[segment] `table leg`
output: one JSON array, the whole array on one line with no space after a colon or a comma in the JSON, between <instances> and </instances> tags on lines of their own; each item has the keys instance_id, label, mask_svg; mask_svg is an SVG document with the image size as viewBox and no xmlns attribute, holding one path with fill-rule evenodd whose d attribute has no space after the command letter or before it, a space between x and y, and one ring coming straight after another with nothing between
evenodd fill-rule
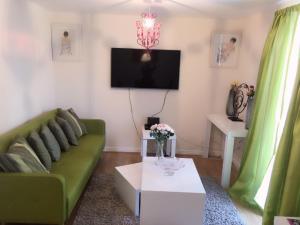
<instances>
[{"instance_id":1,"label":"table leg","mask_svg":"<svg viewBox=\"0 0 300 225\"><path fill-rule=\"evenodd\" d=\"M223 161L222 172L221 183L222 187L227 188L228 188L230 184L230 180L232 161L234 144L234 137L230 136L232 135L227 135L225 140L225 144L223 156Z\"/></svg>"},{"instance_id":2,"label":"table leg","mask_svg":"<svg viewBox=\"0 0 300 225\"><path fill-rule=\"evenodd\" d=\"M169 158L171 155L171 145L170 144L171 140L167 140L166 143L166 154Z\"/></svg>"},{"instance_id":3,"label":"table leg","mask_svg":"<svg viewBox=\"0 0 300 225\"><path fill-rule=\"evenodd\" d=\"M176 139L172 139L171 142L171 157L174 158L176 154Z\"/></svg>"},{"instance_id":4,"label":"table leg","mask_svg":"<svg viewBox=\"0 0 300 225\"><path fill-rule=\"evenodd\" d=\"M142 141L141 154L142 157L146 157L147 155L147 139L142 139L141 143Z\"/></svg>"},{"instance_id":5,"label":"table leg","mask_svg":"<svg viewBox=\"0 0 300 225\"><path fill-rule=\"evenodd\" d=\"M207 123L206 136L206 142L204 148L205 154L204 152L204 157L208 158L209 154L210 143L210 139L212 130L212 124L209 120Z\"/></svg>"}]
</instances>

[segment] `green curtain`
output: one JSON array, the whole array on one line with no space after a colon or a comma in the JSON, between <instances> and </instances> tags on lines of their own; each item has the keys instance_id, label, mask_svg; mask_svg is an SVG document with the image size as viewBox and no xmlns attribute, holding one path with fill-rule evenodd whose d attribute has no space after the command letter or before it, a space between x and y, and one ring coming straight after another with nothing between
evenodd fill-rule
<instances>
[{"instance_id":1,"label":"green curtain","mask_svg":"<svg viewBox=\"0 0 300 225\"><path fill-rule=\"evenodd\" d=\"M299 70L296 80L296 87L291 101L288 115L282 137L280 141L273 168L271 180L263 216L263 224L266 225L273 224L273 219L276 215L300 217L300 72ZM300 57L298 53L298 62Z\"/></svg>"},{"instance_id":2,"label":"green curtain","mask_svg":"<svg viewBox=\"0 0 300 225\"><path fill-rule=\"evenodd\" d=\"M291 59L291 54L293 46L293 39L295 35L300 5L276 11L274 21L271 30L267 38L263 52L258 76L257 87L251 123L247 137L241 166L237 180L229 190L229 194L234 198L251 207L261 210L254 199L265 175L270 162L276 150L276 138L278 126L277 122L280 115L283 98L284 85L288 70L288 66Z\"/></svg>"}]
</instances>

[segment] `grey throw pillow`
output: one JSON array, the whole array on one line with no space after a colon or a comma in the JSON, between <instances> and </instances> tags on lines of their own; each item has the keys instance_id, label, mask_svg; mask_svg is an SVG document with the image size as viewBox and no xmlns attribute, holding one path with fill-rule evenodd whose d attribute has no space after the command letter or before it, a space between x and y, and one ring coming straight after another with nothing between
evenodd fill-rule
<instances>
[{"instance_id":1,"label":"grey throw pillow","mask_svg":"<svg viewBox=\"0 0 300 225\"><path fill-rule=\"evenodd\" d=\"M52 161L57 161L60 159L61 155L61 150L59 144L54 136L50 130L47 125L43 125L40 131L40 136L42 139L45 145L48 150L51 157Z\"/></svg>"},{"instance_id":2,"label":"grey throw pillow","mask_svg":"<svg viewBox=\"0 0 300 225\"><path fill-rule=\"evenodd\" d=\"M77 138L81 137L83 134L81 127L79 123L75 117L68 111L66 110L58 109L58 116L64 119L69 123L75 134Z\"/></svg>"},{"instance_id":3,"label":"grey throw pillow","mask_svg":"<svg viewBox=\"0 0 300 225\"><path fill-rule=\"evenodd\" d=\"M48 124L48 126L51 131L55 137L59 144L62 151L67 151L70 147L70 145L67 138L64 133L64 132L57 122L53 119L51 119Z\"/></svg>"},{"instance_id":4,"label":"grey throw pillow","mask_svg":"<svg viewBox=\"0 0 300 225\"><path fill-rule=\"evenodd\" d=\"M27 139L30 145L42 163L48 170L50 170L52 166L52 163L50 155L47 149L39 135L36 131L32 131L28 137Z\"/></svg>"},{"instance_id":5,"label":"grey throw pillow","mask_svg":"<svg viewBox=\"0 0 300 225\"><path fill-rule=\"evenodd\" d=\"M62 118L57 116L56 119L57 122L60 126L64 132L68 140L71 145L79 145L78 140L71 126L68 122L68 121Z\"/></svg>"},{"instance_id":6,"label":"grey throw pillow","mask_svg":"<svg viewBox=\"0 0 300 225\"><path fill-rule=\"evenodd\" d=\"M12 145L8 148L7 154L4 154L0 155L0 167L2 171L7 172L49 172L41 162L37 156L34 151L29 145L25 139L26 138L18 138L18 139L14 141Z\"/></svg>"},{"instance_id":7,"label":"grey throw pillow","mask_svg":"<svg viewBox=\"0 0 300 225\"><path fill-rule=\"evenodd\" d=\"M70 108L69 110L68 108L68 112L72 114L70 115L73 115L79 124L81 128L83 135L88 134L87 129L85 125L80 119L73 109L74 108Z\"/></svg>"},{"instance_id":8,"label":"grey throw pillow","mask_svg":"<svg viewBox=\"0 0 300 225\"><path fill-rule=\"evenodd\" d=\"M33 172L29 166L25 163L21 156L17 154L6 153L0 155L0 170L3 172L23 172L28 173Z\"/></svg>"}]
</instances>

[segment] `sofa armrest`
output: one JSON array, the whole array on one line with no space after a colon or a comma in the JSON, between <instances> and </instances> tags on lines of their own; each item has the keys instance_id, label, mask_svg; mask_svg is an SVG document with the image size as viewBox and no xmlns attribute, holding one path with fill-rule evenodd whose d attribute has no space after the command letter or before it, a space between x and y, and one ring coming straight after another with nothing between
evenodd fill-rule
<instances>
[{"instance_id":1,"label":"sofa armrest","mask_svg":"<svg viewBox=\"0 0 300 225\"><path fill-rule=\"evenodd\" d=\"M84 123L87 128L88 133L97 134L105 135L105 121L100 119L82 119L80 120Z\"/></svg>"},{"instance_id":2,"label":"sofa armrest","mask_svg":"<svg viewBox=\"0 0 300 225\"><path fill-rule=\"evenodd\" d=\"M66 218L66 200L65 181L62 175L38 173L0 173L0 222L27 223L63 224Z\"/></svg>"}]
</instances>

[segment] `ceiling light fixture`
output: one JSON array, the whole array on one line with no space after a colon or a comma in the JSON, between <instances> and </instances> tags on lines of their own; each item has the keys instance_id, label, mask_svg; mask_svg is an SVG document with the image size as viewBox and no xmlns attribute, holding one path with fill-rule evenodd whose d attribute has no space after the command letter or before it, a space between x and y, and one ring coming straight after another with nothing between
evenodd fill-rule
<instances>
[{"instance_id":1,"label":"ceiling light fixture","mask_svg":"<svg viewBox=\"0 0 300 225\"><path fill-rule=\"evenodd\" d=\"M137 43L147 49L147 50L158 45L159 44L160 30L160 23L156 22L156 15L150 12L150 8L147 13L141 13L142 21L136 21L137 33Z\"/></svg>"}]
</instances>

